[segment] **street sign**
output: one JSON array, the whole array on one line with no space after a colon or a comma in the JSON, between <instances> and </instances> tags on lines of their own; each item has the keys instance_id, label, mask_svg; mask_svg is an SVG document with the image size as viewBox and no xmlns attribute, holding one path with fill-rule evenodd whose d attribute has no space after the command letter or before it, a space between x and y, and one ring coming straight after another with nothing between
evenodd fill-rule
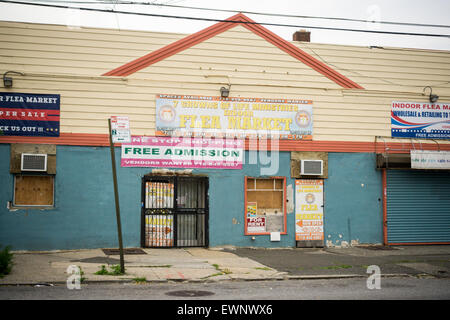
<instances>
[{"instance_id":1,"label":"street sign","mask_svg":"<svg viewBox=\"0 0 450 320\"><path fill-rule=\"evenodd\" d=\"M111 131L112 139L113 143L130 143L131 141L130 127L129 122L129 118L124 116L111 116Z\"/></svg>"}]
</instances>

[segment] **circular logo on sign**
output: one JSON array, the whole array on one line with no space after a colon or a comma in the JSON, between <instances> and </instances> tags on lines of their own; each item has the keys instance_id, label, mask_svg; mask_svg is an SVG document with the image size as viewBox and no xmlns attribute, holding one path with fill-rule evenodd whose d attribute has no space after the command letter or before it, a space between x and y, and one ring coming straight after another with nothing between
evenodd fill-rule
<instances>
[{"instance_id":1,"label":"circular logo on sign","mask_svg":"<svg viewBox=\"0 0 450 320\"><path fill-rule=\"evenodd\" d=\"M312 193L308 193L307 195L306 193L305 200L308 204L314 203L313 202L315 201L315 197Z\"/></svg>"},{"instance_id":2,"label":"circular logo on sign","mask_svg":"<svg viewBox=\"0 0 450 320\"><path fill-rule=\"evenodd\" d=\"M159 118L164 122L172 122L175 118L176 112L174 108L170 105L164 105L160 108L159 113Z\"/></svg>"},{"instance_id":3,"label":"circular logo on sign","mask_svg":"<svg viewBox=\"0 0 450 320\"><path fill-rule=\"evenodd\" d=\"M296 124L300 127L305 127L309 126L311 119L311 117L309 113L305 111L302 110L302 111L297 112L296 116L295 114L295 118Z\"/></svg>"}]
</instances>

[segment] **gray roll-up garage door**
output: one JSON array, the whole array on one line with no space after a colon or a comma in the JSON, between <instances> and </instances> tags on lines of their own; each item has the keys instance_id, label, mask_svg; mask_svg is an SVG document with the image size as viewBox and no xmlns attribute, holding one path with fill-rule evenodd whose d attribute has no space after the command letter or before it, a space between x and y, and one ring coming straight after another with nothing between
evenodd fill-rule
<instances>
[{"instance_id":1,"label":"gray roll-up garage door","mask_svg":"<svg viewBox=\"0 0 450 320\"><path fill-rule=\"evenodd\" d=\"M450 243L450 172L438 172L410 170L387 170L387 235L389 244L400 243Z\"/></svg>"}]
</instances>

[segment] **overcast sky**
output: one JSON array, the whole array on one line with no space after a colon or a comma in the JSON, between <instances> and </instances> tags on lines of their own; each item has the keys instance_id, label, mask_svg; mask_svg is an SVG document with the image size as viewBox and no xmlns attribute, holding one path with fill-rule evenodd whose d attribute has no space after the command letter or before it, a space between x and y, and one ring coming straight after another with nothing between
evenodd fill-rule
<instances>
[{"instance_id":1,"label":"overcast sky","mask_svg":"<svg viewBox=\"0 0 450 320\"><path fill-rule=\"evenodd\" d=\"M220 1L216 0L143 0L139 2L154 2L173 5L266 13L347 18L367 20L443 25L450 25L450 0L341 0L259 0L255 1L241 0ZM21 21L67 25L71 28L82 26L173 32L191 34L215 23L191 20L105 13L87 12L74 9L58 9L12 4L0 3L0 20L11 21ZM382 46L433 49L450 50L450 38L378 34L311 29L307 28L311 33L311 42L371 46ZM251 19L261 23L274 23L301 26L314 26L371 30L450 35L450 28L444 28L390 25L381 23L355 22L281 17L247 14ZM93 0L51 0L47 2L32 0L21 0L30 2L51 3L58 5L66 5L70 3L75 7L79 6L156 14L225 19L235 14L231 12L222 12L193 10L185 8L173 8L153 6L114 4L99 5L85 4L75 4L74 1L95 1ZM292 34L301 27L287 27L265 26L286 40L292 40Z\"/></svg>"}]
</instances>

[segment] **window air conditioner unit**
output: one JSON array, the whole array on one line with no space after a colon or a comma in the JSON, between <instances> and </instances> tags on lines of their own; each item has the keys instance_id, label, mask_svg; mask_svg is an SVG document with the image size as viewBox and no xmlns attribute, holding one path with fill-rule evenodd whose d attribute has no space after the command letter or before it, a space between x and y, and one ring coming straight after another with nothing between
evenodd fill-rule
<instances>
[{"instance_id":1,"label":"window air conditioner unit","mask_svg":"<svg viewBox=\"0 0 450 320\"><path fill-rule=\"evenodd\" d=\"M301 160L301 175L319 175L317 176L323 175L323 160Z\"/></svg>"},{"instance_id":2,"label":"window air conditioner unit","mask_svg":"<svg viewBox=\"0 0 450 320\"><path fill-rule=\"evenodd\" d=\"M22 153L21 156L21 171L33 171L46 172L47 170L47 154L32 154Z\"/></svg>"}]
</instances>

